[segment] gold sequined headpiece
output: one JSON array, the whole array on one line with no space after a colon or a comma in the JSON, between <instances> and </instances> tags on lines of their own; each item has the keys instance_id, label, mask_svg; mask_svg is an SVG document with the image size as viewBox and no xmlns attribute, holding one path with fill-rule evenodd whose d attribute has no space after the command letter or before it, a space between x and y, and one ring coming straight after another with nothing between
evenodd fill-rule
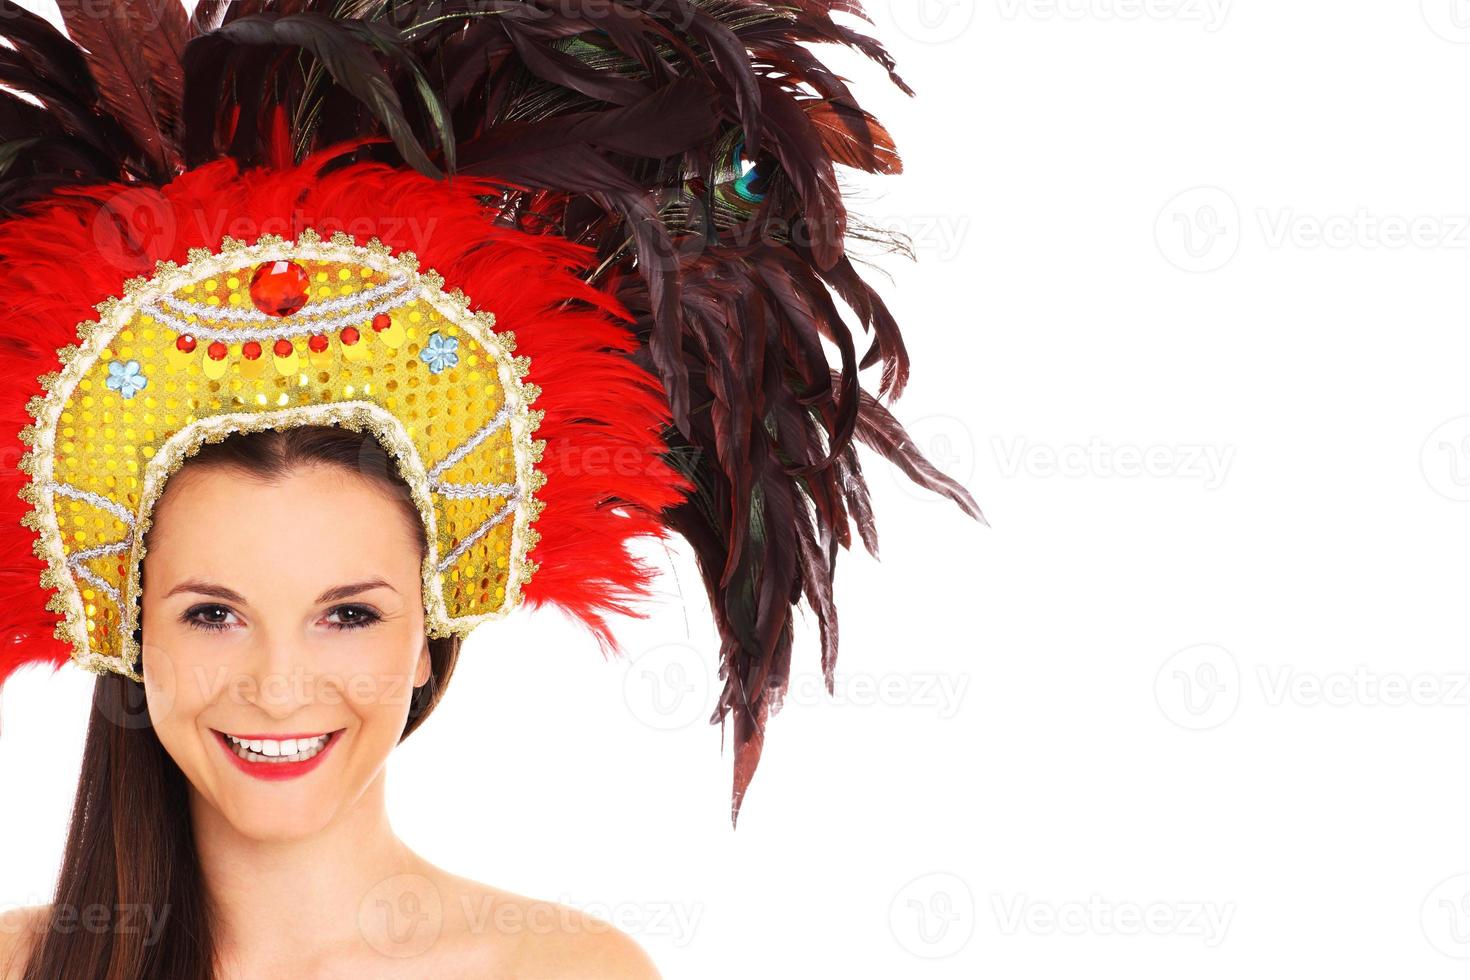
<instances>
[{"instance_id":1,"label":"gold sequined headpiece","mask_svg":"<svg viewBox=\"0 0 1470 980\"><path fill-rule=\"evenodd\" d=\"M526 557L539 535L531 526L543 504L534 497L547 478L536 466L546 442L531 438L544 412L529 410L540 389L525 380L530 359L513 357L515 335L495 332L493 312L471 312L461 291L444 292L442 276L419 273L413 252L396 255L375 239L360 247L341 231L325 241L308 228L293 243L268 234L249 245L227 237L218 254L195 248L184 266L160 260L153 278L128 280L123 298L97 304L101 319L80 325L80 345L62 351L63 370L43 380L48 393L33 406L36 424L25 434L34 447L22 466L33 478L24 497L37 508L24 523L41 534L36 551L48 564L42 584L59 590L46 607L65 616L58 629L84 667L137 677L136 600L149 516L167 480L200 445L239 432L304 424L333 424L371 431L399 462L429 534L421 575L430 636L464 632L515 607L537 564Z\"/></svg>"}]
</instances>

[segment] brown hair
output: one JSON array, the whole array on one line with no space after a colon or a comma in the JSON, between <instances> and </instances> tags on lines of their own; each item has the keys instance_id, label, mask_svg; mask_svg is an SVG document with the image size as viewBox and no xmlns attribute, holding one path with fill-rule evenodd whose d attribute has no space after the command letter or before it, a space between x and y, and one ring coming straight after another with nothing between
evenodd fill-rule
<instances>
[{"instance_id":1,"label":"brown hair","mask_svg":"<svg viewBox=\"0 0 1470 980\"><path fill-rule=\"evenodd\" d=\"M143 685L116 673L105 673L97 678L78 787L57 887L47 926L29 958L24 979L85 978L104 980L208 980L215 975L215 957L210 905L195 852L185 776L164 749L149 720ZM184 467L229 466L266 481L281 478L302 465L331 464L372 479L400 501L424 542L423 523L405 483L379 442L369 434L330 426L305 426L235 435L202 446ZM461 637L430 639L431 679L415 691L400 743L425 720L439 702L457 661Z\"/></svg>"}]
</instances>

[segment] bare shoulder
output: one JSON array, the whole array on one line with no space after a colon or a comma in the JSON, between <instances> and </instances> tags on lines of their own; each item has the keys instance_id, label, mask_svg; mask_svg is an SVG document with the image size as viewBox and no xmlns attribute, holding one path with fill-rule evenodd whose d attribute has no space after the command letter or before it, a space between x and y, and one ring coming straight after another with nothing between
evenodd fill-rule
<instances>
[{"instance_id":1,"label":"bare shoulder","mask_svg":"<svg viewBox=\"0 0 1470 980\"><path fill-rule=\"evenodd\" d=\"M533 980L662 980L653 962L636 940L606 921L574 907L498 889L467 879L455 878L460 894L471 896L470 906L478 911L457 924L488 959L515 976Z\"/></svg>"},{"instance_id":2,"label":"bare shoulder","mask_svg":"<svg viewBox=\"0 0 1470 980\"><path fill-rule=\"evenodd\" d=\"M36 938L49 919L50 905L8 909L0 912L0 980L18 980L23 974Z\"/></svg>"}]
</instances>

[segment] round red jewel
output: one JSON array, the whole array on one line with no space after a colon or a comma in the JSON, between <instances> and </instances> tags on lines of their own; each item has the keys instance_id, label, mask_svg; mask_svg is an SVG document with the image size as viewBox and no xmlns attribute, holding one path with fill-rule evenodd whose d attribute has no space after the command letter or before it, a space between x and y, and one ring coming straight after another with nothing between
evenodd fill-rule
<instances>
[{"instance_id":1,"label":"round red jewel","mask_svg":"<svg viewBox=\"0 0 1470 980\"><path fill-rule=\"evenodd\" d=\"M343 329L340 334L341 339L344 345L350 346L356 344L360 337L359 331L355 328L350 326Z\"/></svg>"},{"instance_id":2,"label":"round red jewel","mask_svg":"<svg viewBox=\"0 0 1470 980\"><path fill-rule=\"evenodd\" d=\"M246 359L251 360L258 359L261 355L262 349L259 343L253 340L245 343L242 347L242 354Z\"/></svg>"},{"instance_id":3,"label":"round red jewel","mask_svg":"<svg viewBox=\"0 0 1470 980\"><path fill-rule=\"evenodd\" d=\"M285 357L289 356L295 351L291 341L283 338L276 341L273 348L275 355L279 357Z\"/></svg>"},{"instance_id":4,"label":"round red jewel","mask_svg":"<svg viewBox=\"0 0 1470 980\"><path fill-rule=\"evenodd\" d=\"M269 315L279 317L291 315L307 303L309 278L302 266L287 260L276 260L260 264L253 273L250 286L251 298L257 309Z\"/></svg>"},{"instance_id":5,"label":"round red jewel","mask_svg":"<svg viewBox=\"0 0 1470 980\"><path fill-rule=\"evenodd\" d=\"M228 348L226 344L217 341L210 344L207 350L209 357L214 360L222 360L227 356Z\"/></svg>"},{"instance_id":6,"label":"round red jewel","mask_svg":"<svg viewBox=\"0 0 1470 980\"><path fill-rule=\"evenodd\" d=\"M197 343L194 337L190 335L181 335L176 341L176 348L180 351L186 353L191 353L196 349Z\"/></svg>"},{"instance_id":7,"label":"round red jewel","mask_svg":"<svg viewBox=\"0 0 1470 980\"><path fill-rule=\"evenodd\" d=\"M326 350L328 346L328 339L325 335L319 334L311 335L308 341L308 345L312 351L320 353Z\"/></svg>"},{"instance_id":8,"label":"round red jewel","mask_svg":"<svg viewBox=\"0 0 1470 980\"><path fill-rule=\"evenodd\" d=\"M390 316L385 313L380 313L374 316L371 325L375 332L380 332L390 327L392 322Z\"/></svg>"}]
</instances>

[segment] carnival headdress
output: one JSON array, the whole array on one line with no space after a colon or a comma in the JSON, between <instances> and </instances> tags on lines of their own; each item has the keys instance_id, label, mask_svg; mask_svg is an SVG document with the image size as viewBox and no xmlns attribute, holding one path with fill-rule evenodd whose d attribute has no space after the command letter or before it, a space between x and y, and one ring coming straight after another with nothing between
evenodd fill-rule
<instances>
[{"instance_id":1,"label":"carnival headdress","mask_svg":"<svg viewBox=\"0 0 1470 980\"><path fill-rule=\"evenodd\" d=\"M667 0L201 1L191 17L176 0L61 1L67 36L8 0L0 3L0 86L0 139L0 445L14 461L0 472L0 684L22 664L66 662L139 679L139 571L152 509L169 475L205 442L256 429L327 423L371 431L392 454L427 528L422 597L431 636L459 635L522 604L560 606L617 652L607 613L638 614L654 574L628 547L639 536L683 535L694 549L720 634L721 694L712 721L735 714L733 820L761 755L766 719L789 683L793 607L805 597L820 622L823 670L830 691L838 643L832 584L837 546L849 547L851 520L871 554L877 539L855 439L983 521L967 491L929 465L890 412L858 384L858 369L882 362L879 395L901 395L909 359L893 317L851 264L836 164L889 174L900 169L891 138L805 44L844 43L880 62L907 93L880 44L832 19L833 10L863 16L856 0ZM860 362L834 293L875 337Z\"/></svg>"}]
</instances>

